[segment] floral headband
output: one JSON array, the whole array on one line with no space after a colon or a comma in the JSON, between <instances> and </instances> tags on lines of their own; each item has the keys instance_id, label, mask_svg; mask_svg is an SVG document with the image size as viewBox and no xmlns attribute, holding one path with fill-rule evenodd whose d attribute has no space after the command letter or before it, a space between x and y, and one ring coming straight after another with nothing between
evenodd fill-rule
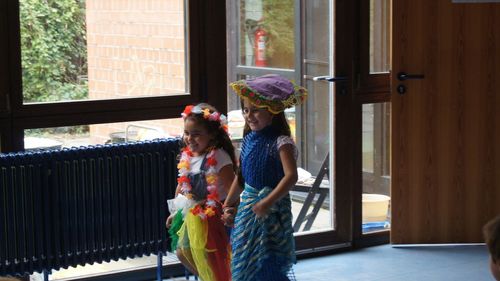
<instances>
[{"instance_id":1,"label":"floral headband","mask_svg":"<svg viewBox=\"0 0 500 281\"><path fill-rule=\"evenodd\" d=\"M202 115L204 119L211 121L215 121L219 123L222 128L227 132L228 130L227 119L225 115L218 112L216 111L212 112L211 113L209 108L201 109L203 108L198 105L194 106L195 105L187 105L181 115L184 120L191 114L198 114Z\"/></svg>"}]
</instances>

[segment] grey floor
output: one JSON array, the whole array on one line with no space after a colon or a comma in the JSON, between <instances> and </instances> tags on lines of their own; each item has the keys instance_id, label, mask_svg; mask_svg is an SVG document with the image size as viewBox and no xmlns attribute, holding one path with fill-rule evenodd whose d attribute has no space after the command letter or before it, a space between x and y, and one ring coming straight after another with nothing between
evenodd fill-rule
<instances>
[{"instance_id":1,"label":"grey floor","mask_svg":"<svg viewBox=\"0 0 500 281\"><path fill-rule=\"evenodd\" d=\"M453 246L397 248L388 245L384 245L322 257L299 260L294 269L297 281L344 281L358 280L375 281L379 280L394 281L418 281L422 280L431 281L443 281L447 280L462 281L490 281L494 280L489 271L488 262L488 253L485 246Z\"/></svg>"},{"instance_id":2,"label":"grey floor","mask_svg":"<svg viewBox=\"0 0 500 281\"><path fill-rule=\"evenodd\" d=\"M402 248L383 245L353 251L340 253L327 256L299 260L294 268L295 276L297 281L392 281L495 281L489 272L488 261L488 253L485 245L475 246L450 246L406 247ZM166 281L187 280L183 278L166 279ZM189 280L195 280L192 276Z\"/></svg>"}]
</instances>

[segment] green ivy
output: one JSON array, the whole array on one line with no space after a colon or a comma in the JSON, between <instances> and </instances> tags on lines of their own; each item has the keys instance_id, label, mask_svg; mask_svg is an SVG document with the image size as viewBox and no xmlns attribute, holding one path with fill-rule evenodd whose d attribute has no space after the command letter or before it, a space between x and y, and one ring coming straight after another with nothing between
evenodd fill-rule
<instances>
[{"instance_id":1,"label":"green ivy","mask_svg":"<svg viewBox=\"0 0 500 281\"><path fill-rule=\"evenodd\" d=\"M21 39L23 90L24 102L37 102L84 99L88 96L87 80L83 79L87 74L87 59L85 13L85 5L84 0L20 0Z\"/></svg>"}]
</instances>

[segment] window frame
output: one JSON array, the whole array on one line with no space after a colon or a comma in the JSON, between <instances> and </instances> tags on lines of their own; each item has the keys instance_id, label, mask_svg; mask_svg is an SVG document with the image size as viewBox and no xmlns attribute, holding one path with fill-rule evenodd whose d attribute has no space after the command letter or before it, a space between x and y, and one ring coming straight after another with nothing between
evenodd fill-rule
<instances>
[{"instance_id":1,"label":"window frame","mask_svg":"<svg viewBox=\"0 0 500 281\"><path fill-rule=\"evenodd\" d=\"M390 78L391 72L377 73L370 73L370 32L369 28L370 20L370 1L359 1L359 10L360 16L359 25L359 34L358 38L359 44L359 51L358 49L359 61L357 75L355 78L355 93L357 101L363 104L367 103L388 102L390 101Z\"/></svg>"}]
</instances>

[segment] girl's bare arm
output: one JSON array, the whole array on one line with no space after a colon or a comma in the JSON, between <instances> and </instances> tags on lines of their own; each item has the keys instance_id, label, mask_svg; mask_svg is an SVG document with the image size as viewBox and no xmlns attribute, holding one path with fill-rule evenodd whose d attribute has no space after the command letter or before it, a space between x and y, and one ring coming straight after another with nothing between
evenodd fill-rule
<instances>
[{"instance_id":1,"label":"girl's bare arm","mask_svg":"<svg viewBox=\"0 0 500 281\"><path fill-rule=\"evenodd\" d=\"M175 194L174 197L176 197L180 192L181 187L179 183L176 188Z\"/></svg>"},{"instance_id":2,"label":"girl's bare arm","mask_svg":"<svg viewBox=\"0 0 500 281\"><path fill-rule=\"evenodd\" d=\"M234 224L234 220L236 215L237 207L239 204L240 195L242 191L242 189L240 185L238 180L238 176L235 176L229 192L224 204L223 213L222 217L221 218L225 225L228 226L232 227Z\"/></svg>"},{"instance_id":3,"label":"girl's bare arm","mask_svg":"<svg viewBox=\"0 0 500 281\"><path fill-rule=\"evenodd\" d=\"M220 169L217 176L218 177L218 181L221 183L224 188L225 193L228 194L230 191L231 186L234 180L235 176L232 164L228 164Z\"/></svg>"},{"instance_id":4,"label":"girl's bare arm","mask_svg":"<svg viewBox=\"0 0 500 281\"><path fill-rule=\"evenodd\" d=\"M239 202L240 195L242 191L242 188L239 183L239 177L240 176L236 175L233 180L227 197L224 203L225 208L226 207L234 207L238 206Z\"/></svg>"}]
</instances>

